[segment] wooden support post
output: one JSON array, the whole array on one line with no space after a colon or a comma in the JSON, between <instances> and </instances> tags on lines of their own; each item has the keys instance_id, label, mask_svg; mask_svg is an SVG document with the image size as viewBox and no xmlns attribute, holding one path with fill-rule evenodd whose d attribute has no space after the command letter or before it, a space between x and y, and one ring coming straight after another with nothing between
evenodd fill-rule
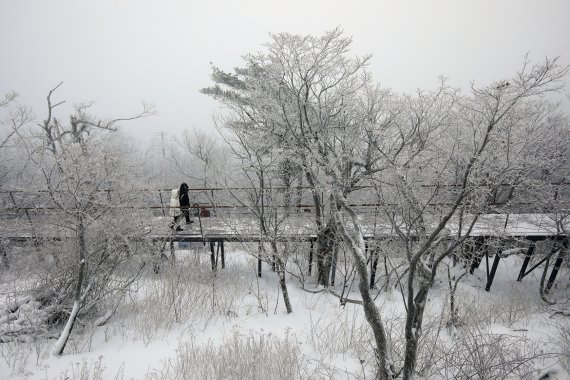
<instances>
[{"instance_id":1,"label":"wooden support post","mask_svg":"<svg viewBox=\"0 0 570 380\"><path fill-rule=\"evenodd\" d=\"M373 289L374 287L378 261L379 261L379 256L378 252L379 250L377 246L372 252L371 274L370 281L370 289Z\"/></svg>"},{"instance_id":2,"label":"wooden support post","mask_svg":"<svg viewBox=\"0 0 570 380\"><path fill-rule=\"evenodd\" d=\"M174 263L175 256L174 241L172 240L170 240L170 249L171 259Z\"/></svg>"},{"instance_id":3,"label":"wooden support post","mask_svg":"<svg viewBox=\"0 0 570 380\"><path fill-rule=\"evenodd\" d=\"M259 242L258 249L258 277L261 278L262 276L262 253L263 249L262 246L262 242Z\"/></svg>"},{"instance_id":4,"label":"wooden support post","mask_svg":"<svg viewBox=\"0 0 570 380\"><path fill-rule=\"evenodd\" d=\"M312 272L312 268L314 249L314 242L312 239L310 242L309 254L308 269L308 276L311 276Z\"/></svg>"},{"instance_id":5,"label":"wooden support post","mask_svg":"<svg viewBox=\"0 0 570 380\"><path fill-rule=\"evenodd\" d=\"M222 245L221 246L221 265L222 269L225 269L225 255L224 246L224 242L222 239L218 244Z\"/></svg>"},{"instance_id":6,"label":"wooden support post","mask_svg":"<svg viewBox=\"0 0 570 380\"><path fill-rule=\"evenodd\" d=\"M500 256L502 252L503 251L499 250L495 256L491 270L491 271L487 279L487 283L485 289L487 291L489 291L493 282L496 271L500 260Z\"/></svg>"},{"instance_id":7,"label":"wooden support post","mask_svg":"<svg viewBox=\"0 0 570 380\"><path fill-rule=\"evenodd\" d=\"M333 255L331 269L331 279L330 283L334 288L335 282L337 265L338 253L338 247L336 243L336 241L333 245Z\"/></svg>"},{"instance_id":8,"label":"wooden support post","mask_svg":"<svg viewBox=\"0 0 570 380\"><path fill-rule=\"evenodd\" d=\"M562 264L564 256L568 247L568 239L565 239L563 245L560 249L556 260L552 271L545 288L545 293L549 293L552 286L556 278L558 272Z\"/></svg>"},{"instance_id":9,"label":"wooden support post","mask_svg":"<svg viewBox=\"0 0 570 380\"><path fill-rule=\"evenodd\" d=\"M529 273L525 273L531 258L535 250L536 246L535 242L531 242L525 255L525 258L521 267L517 280L519 282Z\"/></svg>"},{"instance_id":10,"label":"wooden support post","mask_svg":"<svg viewBox=\"0 0 570 380\"><path fill-rule=\"evenodd\" d=\"M211 261L212 272L216 270L216 264L214 248L215 242L211 241L210 242L210 249L211 257L210 255Z\"/></svg>"},{"instance_id":11,"label":"wooden support post","mask_svg":"<svg viewBox=\"0 0 570 380\"><path fill-rule=\"evenodd\" d=\"M202 228L201 214L200 209L198 205L199 204L194 203L192 207L196 207L198 211L198 215L200 231L200 234L202 238L203 243L204 247L206 243L204 239L203 226ZM190 212L190 210L187 211Z\"/></svg>"}]
</instances>

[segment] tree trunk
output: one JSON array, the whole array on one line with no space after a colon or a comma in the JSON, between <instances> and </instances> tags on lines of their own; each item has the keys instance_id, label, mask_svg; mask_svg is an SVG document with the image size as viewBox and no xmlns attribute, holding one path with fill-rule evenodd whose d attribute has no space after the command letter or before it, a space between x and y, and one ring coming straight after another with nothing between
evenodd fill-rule
<instances>
[{"instance_id":1,"label":"tree trunk","mask_svg":"<svg viewBox=\"0 0 570 380\"><path fill-rule=\"evenodd\" d=\"M327 287L330 285L330 276L336 235L335 233L334 224L331 219L327 224L327 227L317 234L317 262L318 284Z\"/></svg>"},{"instance_id":2,"label":"tree trunk","mask_svg":"<svg viewBox=\"0 0 570 380\"><path fill-rule=\"evenodd\" d=\"M78 246L79 264L77 281L74 298L74 302L72 310L68 320L59 338L55 343L52 351L54 355L62 355L75 323L76 319L81 307L82 298L81 291L85 274L86 260L85 262L86 253L85 228L82 217L80 216L77 230L78 242Z\"/></svg>"},{"instance_id":3,"label":"tree trunk","mask_svg":"<svg viewBox=\"0 0 570 380\"><path fill-rule=\"evenodd\" d=\"M413 380L417 361L417 356L418 342L421 336L422 331L423 317L426 305L430 285L428 280L424 279L419 274L419 286L420 290L415 294L413 281L416 276L417 265L424 265L421 263L411 263L408 275L408 292L407 296L408 310L406 315L405 332L405 349L403 375L403 380Z\"/></svg>"},{"instance_id":4,"label":"tree trunk","mask_svg":"<svg viewBox=\"0 0 570 380\"><path fill-rule=\"evenodd\" d=\"M553 252L549 253L545 261L544 266L539 285L539 291L540 297L544 302L548 304L553 305L555 302L550 301L546 296L545 287L545 281L549 266L550 260L550 259L552 255L555 250L552 250Z\"/></svg>"},{"instance_id":5,"label":"tree trunk","mask_svg":"<svg viewBox=\"0 0 570 380\"><path fill-rule=\"evenodd\" d=\"M1 241L0 242L0 255L2 259L2 264L4 265L5 269L10 269L10 265L8 257L8 244Z\"/></svg>"},{"instance_id":6,"label":"tree trunk","mask_svg":"<svg viewBox=\"0 0 570 380\"><path fill-rule=\"evenodd\" d=\"M292 308L289 297L288 292L286 281L285 271L286 267L286 263L279 254L277 244L273 239L270 244L275 262L277 271L279 278L279 284L282 292L283 298L285 304L286 310L288 314L292 313ZM287 252L285 252L284 256L287 257Z\"/></svg>"},{"instance_id":7,"label":"tree trunk","mask_svg":"<svg viewBox=\"0 0 570 380\"><path fill-rule=\"evenodd\" d=\"M389 380L393 379L393 371L388 348L386 333L382 324L379 312L369 292L368 279L368 273L365 261L362 261L361 257L364 257L364 249L358 255L354 254L359 275L359 288L362 299L365 316L367 321L371 327L375 338L377 366L378 368L377 379L384 380Z\"/></svg>"},{"instance_id":8,"label":"tree trunk","mask_svg":"<svg viewBox=\"0 0 570 380\"><path fill-rule=\"evenodd\" d=\"M283 297L287 313L288 314L293 312L289 297L288 292L286 281L285 270L285 264L278 255L276 257L277 264L278 270L277 268L279 278L279 282Z\"/></svg>"},{"instance_id":9,"label":"tree trunk","mask_svg":"<svg viewBox=\"0 0 570 380\"><path fill-rule=\"evenodd\" d=\"M394 371L387 336L381 318L379 311L370 293L368 281L368 274L366 257L365 252L365 244L360 229L356 223L356 213L345 205L344 207L348 212L357 230L357 237L355 240L348 231L340 218L335 221L338 223L339 231L342 234L355 261L356 268L359 278L359 290L361 295L363 308L366 319L372 330L375 338L377 369L376 379L381 380L390 380L394 379Z\"/></svg>"},{"instance_id":10,"label":"tree trunk","mask_svg":"<svg viewBox=\"0 0 570 380\"><path fill-rule=\"evenodd\" d=\"M330 274L332 262L332 257L334 246L334 221L330 218L325 228L323 224L323 201L317 190L315 178L313 176L310 172L306 171L305 174L307 181L311 190L315 212L315 220L317 232L317 283L326 287L330 286Z\"/></svg>"},{"instance_id":11,"label":"tree trunk","mask_svg":"<svg viewBox=\"0 0 570 380\"><path fill-rule=\"evenodd\" d=\"M317 231L321 231L323 226L322 205L322 200L317 191L316 186L316 182L313 176L310 172L306 171L305 174L308 183L311 190L312 197L315 210L315 222L317 227Z\"/></svg>"}]
</instances>

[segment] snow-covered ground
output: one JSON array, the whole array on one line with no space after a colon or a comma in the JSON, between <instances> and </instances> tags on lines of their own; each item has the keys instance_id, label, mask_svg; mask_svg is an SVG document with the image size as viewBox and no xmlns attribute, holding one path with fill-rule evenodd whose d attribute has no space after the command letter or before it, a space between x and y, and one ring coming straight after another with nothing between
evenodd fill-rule
<instances>
[{"instance_id":1,"label":"snow-covered ground","mask_svg":"<svg viewBox=\"0 0 570 380\"><path fill-rule=\"evenodd\" d=\"M139 281L107 324L97 328L87 321L76 329L64 355L57 358L49 354L52 341L33 340L16 343L0 343L0 379L182 379L191 378L259 379L270 378L357 379L372 378L373 360L371 337L360 305L353 303L339 304L339 298L318 288L308 278L304 291L295 277L288 275L288 288L294 313L286 314L275 273L264 263L262 279L256 278L257 260L236 246L226 253L226 267L212 276L208 252L200 250L177 251L175 265L164 264L159 274L147 273ZM503 360L521 368L530 363L536 369L529 378L536 378L547 370L560 379L569 379L563 367L569 364L570 359L557 354L570 354L570 328L570 319L554 312L568 306L567 272L561 272L553 296L567 303L550 307L541 300L538 293L539 273L533 272L521 282L515 281L522 258L513 255L501 260L491 292L484 292L485 280L484 266L462 279L456 294L460 323L456 328L445 327L449 314L447 272L443 264L432 291L426 314L418 364L423 378L452 378L451 374L461 363L465 367L492 367ZM402 349L402 330L405 308L398 288L378 292L377 302L392 340L396 364ZM353 284L348 298L358 300L357 286ZM463 269L459 267L452 268L452 274L459 274Z\"/></svg>"}]
</instances>

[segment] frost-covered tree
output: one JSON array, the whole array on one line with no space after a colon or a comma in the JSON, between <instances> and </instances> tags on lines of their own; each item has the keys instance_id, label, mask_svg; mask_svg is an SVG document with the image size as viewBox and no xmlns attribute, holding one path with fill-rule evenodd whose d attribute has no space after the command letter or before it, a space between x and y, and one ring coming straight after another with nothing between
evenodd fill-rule
<instances>
[{"instance_id":1,"label":"frost-covered tree","mask_svg":"<svg viewBox=\"0 0 570 380\"><path fill-rule=\"evenodd\" d=\"M251 139L248 133L236 128L229 133L223 134L232 154L232 159L226 162L224 178L218 178L219 185L226 187L230 202L238 205L254 217L254 224L253 228L246 226L236 226L234 231L237 235L244 234L259 235L259 249L256 253L259 259L271 264L278 275L279 285L287 313L293 312L289 298L286 278L287 264L292 251L292 242L287 236L292 234L290 220L291 210L293 206L291 201L292 189L292 184L282 179L289 176L284 173L283 164L285 158L278 152L268 149L265 143L255 139Z\"/></svg>"},{"instance_id":2,"label":"frost-covered tree","mask_svg":"<svg viewBox=\"0 0 570 380\"><path fill-rule=\"evenodd\" d=\"M236 70L236 74L227 74L215 68L212 78L218 85L202 91L222 101L233 112L226 124L230 129L239 131L242 136L264 146L266 150L280 151L303 170L313 194L318 240L319 283L328 287L330 269L334 247L338 240L336 212L342 208L350 194L361 186L370 175L382 170L380 153L376 147L379 136L375 131L391 121L393 115L386 105L390 103L390 94L374 84L365 69L368 58L347 57L351 40L343 36L341 29L335 29L322 37L300 36L285 34L274 35L267 54L245 56L246 68ZM364 280L363 298L367 319L373 326L380 358L387 359L385 331ZM330 211L328 218L323 212L326 206Z\"/></svg>"},{"instance_id":3,"label":"frost-covered tree","mask_svg":"<svg viewBox=\"0 0 570 380\"><path fill-rule=\"evenodd\" d=\"M285 34L272 35L273 40L268 45L268 52L245 56L245 67L236 69L235 74L226 73L214 67L212 78L216 85L201 91L220 101L232 111L233 119L224 125L275 151L281 151L289 166L295 167L303 173L310 188L314 205L317 242L318 283L328 287L334 247L339 239L331 212L338 207L328 201L329 185L323 178L322 168L333 166L342 176L339 184L345 197L359 188L368 175L380 169L377 164L380 157L376 154L371 126L388 122L391 116L384 106L389 94L373 83L370 74L365 70L369 57L348 57L351 39L343 36L338 28L320 37ZM334 156L336 161L327 161Z\"/></svg>"},{"instance_id":4,"label":"frost-covered tree","mask_svg":"<svg viewBox=\"0 0 570 380\"><path fill-rule=\"evenodd\" d=\"M406 343L403 372L404 378L413 378L419 339L422 333L423 316L429 291L441 262L463 243L470 234L480 215L496 212L508 212L511 207L517 212L517 202L530 202L529 193L542 193L544 180L538 173L557 172L566 165L558 159L567 148L569 125L565 124L562 143L552 140L553 121L558 118L557 112L541 96L560 88L559 81L568 69L558 66L555 60L547 60L542 64L524 68L514 78L482 88L472 88L471 95L463 96L443 84L436 92L420 92L414 97L406 97L402 112L395 121L399 133L416 135L415 142L409 144L399 156L393 158L380 178L373 179L382 208L394 231L403 239L408 264L406 288L405 292L407 309L405 331ZM508 189L505 203L497 204L497 193Z\"/></svg>"},{"instance_id":5,"label":"frost-covered tree","mask_svg":"<svg viewBox=\"0 0 570 380\"><path fill-rule=\"evenodd\" d=\"M440 263L466 239L480 215L488 211L494 195L506 185L516 191L522 183L531 184L543 165L553 170L561 166L557 158L564 144L548 145L548 135L554 113L543 97L546 93L560 89L560 80L569 70L548 59L536 66L526 64L514 78L482 88L472 88L471 94L464 96L442 83L434 92L419 91L415 96L399 96L379 89L365 69L368 58L348 57L351 40L336 29L320 37L283 34L273 35L266 52L245 56L245 66L230 74L215 68L212 77L216 85L202 91L220 100L230 111L225 126L270 151L281 152L303 170L315 196L316 210L328 206L330 217L316 216L320 255L325 263L334 248L325 242L336 241L341 235L355 260L365 317L374 332L378 379L393 379L401 373L406 380L414 377L419 339L422 333L422 321L428 294ZM363 185L372 185L376 190L383 213L404 243L408 265L405 295L407 309L405 328L406 346L402 369L396 369L384 323L369 291L367 261L362 221L350 203L350 194ZM320 269L319 283L327 285L328 270L324 264ZM533 147L525 137L541 143ZM434 203L441 206L435 212L431 207Z\"/></svg>"},{"instance_id":6,"label":"frost-covered tree","mask_svg":"<svg viewBox=\"0 0 570 380\"><path fill-rule=\"evenodd\" d=\"M103 300L108 300L114 294L124 291L133 280L132 275L118 275L124 263L144 244L133 244L144 232L142 224L144 213L133 207L139 195L133 191L137 183L137 167L128 160L128 147L115 141L113 134L119 121L132 120L153 114L152 108L145 106L141 113L129 118L109 120L100 120L87 113L91 104L78 104L66 123L55 118L54 109L63 102L53 103L53 95L58 86L47 95L48 113L46 119L36 128L23 135L21 143L36 173L34 186L40 187L45 195L41 200L46 211L44 218L47 225L44 232L58 238L45 250L52 256L51 265L46 271L37 274L42 285L36 289L34 297L38 301L46 323L57 324L64 323L63 329L53 348L54 354L62 354L78 316L95 312Z\"/></svg>"}]
</instances>

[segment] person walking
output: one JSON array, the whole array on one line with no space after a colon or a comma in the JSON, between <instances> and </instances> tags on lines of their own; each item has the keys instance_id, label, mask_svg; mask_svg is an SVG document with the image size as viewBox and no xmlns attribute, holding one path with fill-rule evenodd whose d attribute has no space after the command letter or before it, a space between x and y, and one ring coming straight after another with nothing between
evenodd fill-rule
<instances>
[{"instance_id":1,"label":"person walking","mask_svg":"<svg viewBox=\"0 0 570 380\"><path fill-rule=\"evenodd\" d=\"M190 203L188 193L188 186L186 183L182 183L179 190L179 202L181 214L180 219L183 215L187 224L190 224L194 222L190 220L190 208L189 210Z\"/></svg>"},{"instance_id":2,"label":"person walking","mask_svg":"<svg viewBox=\"0 0 570 380\"><path fill-rule=\"evenodd\" d=\"M183 231L179 224L179 221L181 214L179 198L179 190L180 189L176 188L171 190L171 196L169 208L169 214L173 217L173 221L170 224L170 228L176 231Z\"/></svg>"}]
</instances>

